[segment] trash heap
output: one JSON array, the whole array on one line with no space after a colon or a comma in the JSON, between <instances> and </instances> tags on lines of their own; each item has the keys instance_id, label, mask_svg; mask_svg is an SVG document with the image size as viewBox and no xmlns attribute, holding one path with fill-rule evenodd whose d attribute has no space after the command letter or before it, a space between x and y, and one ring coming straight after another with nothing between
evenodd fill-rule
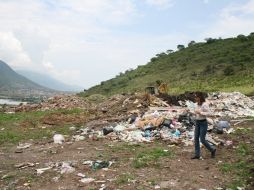
<instances>
[{"instance_id":1,"label":"trash heap","mask_svg":"<svg viewBox=\"0 0 254 190\"><path fill-rule=\"evenodd\" d=\"M43 111L61 109L71 109L75 108L86 109L90 107L91 107L91 103L87 101L83 98L73 95L63 95L61 96L55 96L48 99L38 104L31 104L21 105L15 108L15 112L21 112L26 111L24 112L33 111Z\"/></svg>"},{"instance_id":2,"label":"trash heap","mask_svg":"<svg viewBox=\"0 0 254 190\"><path fill-rule=\"evenodd\" d=\"M148 111L144 113L141 112L137 109L129 116L127 121L123 121L116 124L103 127L103 133L106 138L113 140L119 140L129 142L151 142L156 139L160 139L169 141L174 144L184 143L184 145L189 145L193 143L195 121L192 115L186 111L188 103L194 103L186 99L185 102L179 102L180 106L166 106L166 103L159 107L149 107ZM223 142L214 134L220 134L224 132L233 132L230 128L230 119L236 118L247 117L249 116L254 117L254 101L246 96L238 92L231 93L213 93L209 94L207 99L211 109L211 118L208 118L209 127L209 131L215 132L207 135L207 140L213 144L217 145ZM223 121L224 117L228 120Z\"/></svg>"},{"instance_id":3,"label":"trash heap","mask_svg":"<svg viewBox=\"0 0 254 190\"><path fill-rule=\"evenodd\" d=\"M213 111L213 114L222 117L237 118L242 117L246 117L251 116L249 117L254 117L254 101L250 98L244 95L239 92L227 93L219 92L221 93L211 93L209 96L211 110Z\"/></svg>"}]
</instances>

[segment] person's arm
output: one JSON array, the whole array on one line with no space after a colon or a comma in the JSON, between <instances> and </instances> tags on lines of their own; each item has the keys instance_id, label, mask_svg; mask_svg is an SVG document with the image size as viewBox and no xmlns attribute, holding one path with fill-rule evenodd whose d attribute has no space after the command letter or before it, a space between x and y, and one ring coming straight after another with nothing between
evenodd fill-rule
<instances>
[{"instance_id":1,"label":"person's arm","mask_svg":"<svg viewBox=\"0 0 254 190\"><path fill-rule=\"evenodd\" d=\"M208 105L207 104L203 104L200 110L199 109L199 114L206 116L211 116L212 114L210 109Z\"/></svg>"}]
</instances>

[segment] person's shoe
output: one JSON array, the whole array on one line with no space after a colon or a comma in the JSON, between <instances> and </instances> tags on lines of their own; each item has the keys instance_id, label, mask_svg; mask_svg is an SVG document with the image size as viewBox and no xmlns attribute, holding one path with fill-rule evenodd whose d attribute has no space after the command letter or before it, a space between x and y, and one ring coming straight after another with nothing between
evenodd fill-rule
<instances>
[{"instance_id":1,"label":"person's shoe","mask_svg":"<svg viewBox=\"0 0 254 190\"><path fill-rule=\"evenodd\" d=\"M214 149L211 153L211 158L215 158L216 153L216 149Z\"/></svg>"},{"instance_id":2,"label":"person's shoe","mask_svg":"<svg viewBox=\"0 0 254 190\"><path fill-rule=\"evenodd\" d=\"M192 157L190 158L192 159L200 159L200 156L194 156Z\"/></svg>"}]
</instances>

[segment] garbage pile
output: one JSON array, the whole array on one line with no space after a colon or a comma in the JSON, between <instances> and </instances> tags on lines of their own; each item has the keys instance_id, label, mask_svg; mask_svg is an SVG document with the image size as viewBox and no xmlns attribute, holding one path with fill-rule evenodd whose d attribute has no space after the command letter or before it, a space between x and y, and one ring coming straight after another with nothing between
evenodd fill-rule
<instances>
[{"instance_id":1,"label":"garbage pile","mask_svg":"<svg viewBox=\"0 0 254 190\"><path fill-rule=\"evenodd\" d=\"M168 140L169 141L176 144L183 143L186 145L192 144L194 136L194 129L195 121L192 115L185 110L189 103L195 104L188 100L183 101L179 101L180 106L151 107L147 112L143 113L138 110L130 115L128 120L120 122L116 125L107 126L103 128L103 133L105 137L114 140L119 140L129 142L133 141L138 142L150 142L156 139ZM211 109L211 118L208 118L209 126L209 131L215 132L208 134L208 141L216 145L223 142L214 134L220 134L224 132L230 133L233 129L230 129L230 119L249 116L254 117L254 101L239 92L235 92L231 93L213 93L209 94L207 99ZM221 118L229 118L225 122Z\"/></svg>"},{"instance_id":2,"label":"garbage pile","mask_svg":"<svg viewBox=\"0 0 254 190\"><path fill-rule=\"evenodd\" d=\"M60 109L71 109L75 108L86 109L90 107L91 107L91 103L87 101L83 98L73 95L65 95L61 96L55 96L48 99L38 104L33 104L21 105L15 108L15 112L39 111L53 110Z\"/></svg>"},{"instance_id":3,"label":"garbage pile","mask_svg":"<svg viewBox=\"0 0 254 190\"><path fill-rule=\"evenodd\" d=\"M211 93L208 98L210 103L210 106L212 110L214 115L221 117L237 118L242 117L248 117L246 116L254 117L254 101L250 98L244 95L239 92L227 93L220 92L218 93Z\"/></svg>"}]
</instances>

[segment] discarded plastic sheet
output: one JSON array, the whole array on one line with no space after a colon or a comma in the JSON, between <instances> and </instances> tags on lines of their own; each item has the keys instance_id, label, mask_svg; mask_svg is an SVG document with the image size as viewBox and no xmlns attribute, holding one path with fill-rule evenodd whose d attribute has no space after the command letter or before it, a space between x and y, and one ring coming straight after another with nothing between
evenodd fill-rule
<instances>
[{"instance_id":1,"label":"discarded plastic sheet","mask_svg":"<svg viewBox=\"0 0 254 190\"><path fill-rule=\"evenodd\" d=\"M64 136L60 134L55 134L53 137L54 143L57 144L62 144L65 140Z\"/></svg>"},{"instance_id":2,"label":"discarded plastic sheet","mask_svg":"<svg viewBox=\"0 0 254 190\"><path fill-rule=\"evenodd\" d=\"M92 182L96 180L92 178L83 178L79 181L86 184L87 184Z\"/></svg>"},{"instance_id":3,"label":"discarded plastic sheet","mask_svg":"<svg viewBox=\"0 0 254 190\"><path fill-rule=\"evenodd\" d=\"M36 169L37 175L41 175L42 174L46 171L50 169L51 169L51 167L48 167L44 168Z\"/></svg>"}]
</instances>

